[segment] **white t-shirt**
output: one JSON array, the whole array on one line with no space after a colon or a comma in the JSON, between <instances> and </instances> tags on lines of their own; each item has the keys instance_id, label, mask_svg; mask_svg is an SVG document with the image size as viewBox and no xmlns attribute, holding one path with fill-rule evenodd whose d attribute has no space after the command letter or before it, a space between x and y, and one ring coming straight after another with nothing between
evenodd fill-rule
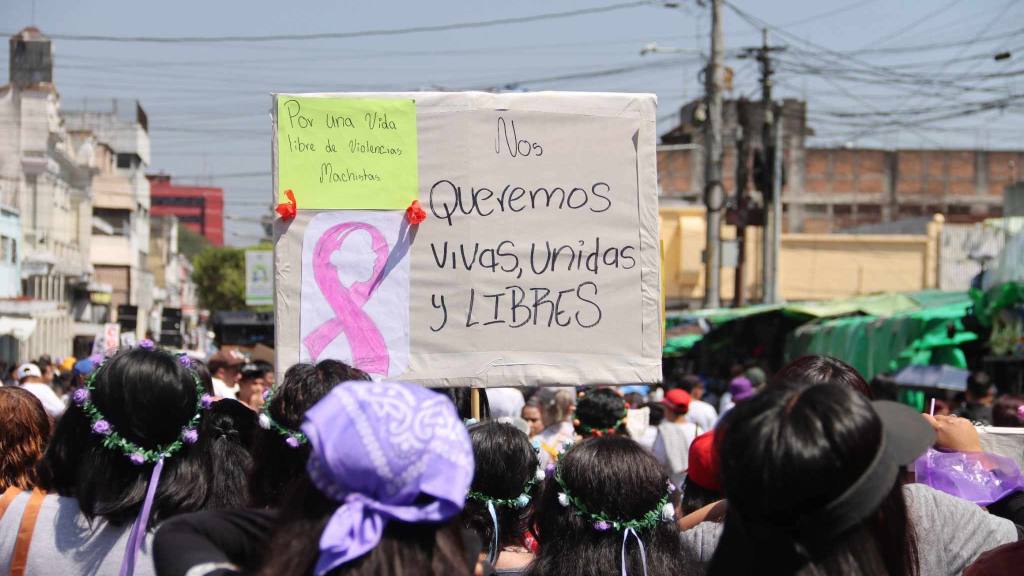
<instances>
[{"instance_id":1,"label":"white t-shirt","mask_svg":"<svg viewBox=\"0 0 1024 576\"><path fill-rule=\"evenodd\" d=\"M686 416L687 420L692 422L701 427L705 432L713 429L718 419L718 413L712 405L701 400L694 399L690 402Z\"/></svg>"},{"instance_id":2,"label":"white t-shirt","mask_svg":"<svg viewBox=\"0 0 1024 576\"><path fill-rule=\"evenodd\" d=\"M718 411L720 415L724 415L729 409L733 407L735 403L733 401L731 393L727 391L722 394L720 398L719 403Z\"/></svg>"},{"instance_id":3,"label":"white t-shirt","mask_svg":"<svg viewBox=\"0 0 1024 576\"><path fill-rule=\"evenodd\" d=\"M653 455L664 467L674 485L679 487L685 478L688 467L688 454L690 445L697 436L705 431L695 423L689 422L678 423L663 421L658 427L658 437L655 441L652 450Z\"/></svg>"},{"instance_id":4,"label":"white t-shirt","mask_svg":"<svg viewBox=\"0 0 1024 576\"><path fill-rule=\"evenodd\" d=\"M38 399L39 399L46 413L53 418L58 418L63 414L66 409L66 405L48 384L42 383L25 383L20 387L29 392Z\"/></svg>"},{"instance_id":5,"label":"white t-shirt","mask_svg":"<svg viewBox=\"0 0 1024 576\"><path fill-rule=\"evenodd\" d=\"M214 395L221 398L237 399L237 394L239 390L239 385L229 386L221 379L214 377L212 379Z\"/></svg>"},{"instance_id":6,"label":"white t-shirt","mask_svg":"<svg viewBox=\"0 0 1024 576\"><path fill-rule=\"evenodd\" d=\"M575 439L575 431L573 425L567 421L563 421L549 426L535 436L533 440L538 440L541 444L541 449L539 455L539 459L542 466L554 462L551 452L557 453L565 441Z\"/></svg>"}]
</instances>

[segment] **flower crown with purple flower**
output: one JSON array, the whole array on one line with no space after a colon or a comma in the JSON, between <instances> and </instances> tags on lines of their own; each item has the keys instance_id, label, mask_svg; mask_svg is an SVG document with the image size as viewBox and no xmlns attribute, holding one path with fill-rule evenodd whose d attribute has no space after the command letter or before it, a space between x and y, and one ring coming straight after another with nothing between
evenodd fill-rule
<instances>
[{"instance_id":1,"label":"flower crown with purple flower","mask_svg":"<svg viewBox=\"0 0 1024 576\"><path fill-rule=\"evenodd\" d=\"M167 445L158 447L154 450L150 450L128 440L118 433L113 426L91 400L91 396L94 391L94 380L107 364L109 357L103 359L102 364L91 373L84 386L73 393L72 400L90 419L92 433L103 437L102 447L122 452L134 465L142 465L146 463L154 463L179 451L187 444L195 444L198 440L198 426L203 411L212 405L212 397L205 393L201 380L191 365L191 359L185 354L176 354L157 348L150 339L142 339L136 347L148 351L155 351L173 356L183 366L189 371L196 385L197 394L195 414L183 428L178 439Z\"/></svg>"},{"instance_id":2,"label":"flower crown with purple flower","mask_svg":"<svg viewBox=\"0 0 1024 576\"><path fill-rule=\"evenodd\" d=\"M258 422L260 427L266 430L273 430L286 439L285 444L291 448L296 449L308 442L308 438L300 431L292 430L277 423L271 416L269 411L273 395L274 389L269 389L264 392L263 398L264 400L264 406L258 417Z\"/></svg>"},{"instance_id":3,"label":"flower crown with purple flower","mask_svg":"<svg viewBox=\"0 0 1024 576\"><path fill-rule=\"evenodd\" d=\"M676 489L671 481L667 482L666 492L658 502L655 507L638 518L628 519L613 518L600 511L592 511L578 498L572 495L561 476L561 458L554 472L554 479L560 490L557 497L560 505L572 509L576 516L590 522L595 530L602 532L612 529L618 531L622 530L635 532L637 530L652 528L661 522L673 522L675 518L675 509L670 500L671 495ZM564 452L571 450L571 444Z\"/></svg>"}]
</instances>

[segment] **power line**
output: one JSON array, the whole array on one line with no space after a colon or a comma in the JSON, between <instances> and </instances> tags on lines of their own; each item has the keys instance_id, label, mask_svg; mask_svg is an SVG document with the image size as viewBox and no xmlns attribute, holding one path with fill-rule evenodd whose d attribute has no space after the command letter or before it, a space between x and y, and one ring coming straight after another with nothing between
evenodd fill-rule
<instances>
[{"instance_id":1,"label":"power line","mask_svg":"<svg viewBox=\"0 0 1024 576\"><path fill-rule=\"evenodd\" d=\"M850 4L828 11L797 20L784 23L782 26L794 26L829 18L833 16L860 8L877 0L859 0Z\"/></svg>"},{"instance_id":2,"label":"power line","mask_svg":"<svg viewBox=\"0 0 1024 576\"><path fill-rule=\"evenodd\" d=\"M945 42L938 42L925 44L898 46L883 48L868 48L846 51L838 51L837 54L852 55L883 54L892 54L942 50L954 47L974 45L978 40L976 36L971 39ZM1021 36L1024 32L1024 28L1020 28L1005 33L992 35L987 36L986 40L990 41Z\"/></svg>"},{"instance_id":3,"label":"power line","mask_svg":"<svg viewBox=\"0 0 1024 576\"><path fill-rule=\"evenodd\" d=\"M946 4L894 32L885 35L870 42L869 45L878 45L901 35L926 22L936 16L944 12L962 0L952 0Z\"/></svg>"},{"instance_id":4,"label":"power line","mask_svg":"<svg viewBox=\"0 0 1024 576\"><path fill-rule=\"evenodd\" d=\"M486 88L507 88L519 86L525 84L536 84L570 80L589 79L631 73L644 70L675 67L686 60L679 58L636 65L631 65L574 73L542 77L506 82L498 86L491 86Z\"/></svg>"},{"instance_id":5,"label":"power line","mask_svg":"<svg viewBox=\"0 0 1024 576\"><path fill-rule=\"evenodd\" d=\"M61 40L136 43L169 43L186 44L238 42L252 43L357 38L377 36L391 36L490 27L566 18L602 13L653 5L651 0L635 1L560 12L555 12L525 16L435 25L429 25L401 28L365 30L361 31L301 34L202 36L124 36L102 35L49 34L49 38ZM6 33L10 37L14 33Z\"/></svg>"}]
</instances>

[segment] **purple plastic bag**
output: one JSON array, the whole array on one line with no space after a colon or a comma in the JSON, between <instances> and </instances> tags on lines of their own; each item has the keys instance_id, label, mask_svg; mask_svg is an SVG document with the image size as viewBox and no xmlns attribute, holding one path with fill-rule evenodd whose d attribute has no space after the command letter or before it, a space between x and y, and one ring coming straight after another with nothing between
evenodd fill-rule
<instances>
[{"instance_id":1,"label":"purple plastic bag","mask_svg":"<svg viewBox=\"0 0 1024 576\"><path fill-rule=\"evenodd\" d=\"M987 506L1014 492L1024 490L1024 478L1018 466L1012 459L987 452L942 452L931 448L915 461L916 480L933 488L954 496L973 502L981 506Z\"/></svg>"}]
</instances>

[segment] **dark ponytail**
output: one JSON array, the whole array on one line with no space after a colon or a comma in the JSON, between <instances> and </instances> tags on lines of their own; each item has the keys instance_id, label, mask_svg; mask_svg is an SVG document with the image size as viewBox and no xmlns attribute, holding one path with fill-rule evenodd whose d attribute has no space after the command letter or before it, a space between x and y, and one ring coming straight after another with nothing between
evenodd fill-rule
<instances>
[{"instance_id":1,"label":"dark ponytail","mask_svg":"<svg viewBox=\"0 0 1024 576\"><path fill-rule=\"evenodd\" d=\"M330 392L336 385L352 380L370 380L365 372L334 360L323 360L315 365L304 363L295 364L287 370L282 381L274 389L273 396L265 409L276 424L291 430L298 430L302 423L305 412ZM296 448L289 446L278 431L259 428L257 432L253 450L254 463L250 478L251 486L251 506L276 508L291 484L306 476L306 464L310 451L308 445L301 445Z\"/></svg>"},{"instance_id":2,"label":"dark ponytail","mask_svg":"<svg viewBox=\"0 0 1024 576\"><path fill-rule=\"evenodd\" d=\"M250 501L249 476L253 467L253 458L250 450L254 440L257 426L257 416L252 410L236 400L224 399L214 403L202 424L199 447L206 472L209 476L209 491L204 505L204 509L228 509L245 507Z\"/></svg>"}]
</instances>

